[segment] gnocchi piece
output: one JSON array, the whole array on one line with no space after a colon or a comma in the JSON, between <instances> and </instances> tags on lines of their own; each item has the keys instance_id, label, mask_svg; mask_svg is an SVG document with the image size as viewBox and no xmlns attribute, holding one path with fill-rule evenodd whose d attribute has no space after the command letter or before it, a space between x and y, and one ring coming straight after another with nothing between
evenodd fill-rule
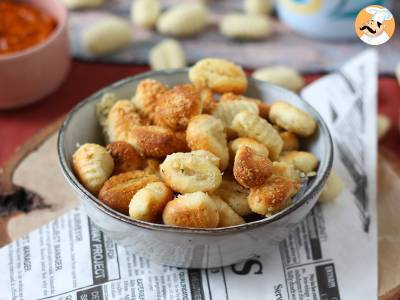
<instances>
[{"instance_id":1,"label":"gnocchi piece","mask_svg":"<svg viewBox=\"0 0 400 300\"><path fill-rule=\"evenodd\" d=\"M249 207L247 199L250 191L239 184L230 176L224 175L221 185L214 191L211 193L219 197L229 205L238 215L242 216L249 216L252 212Z\"/></svg>"},{"instance_id":2,"label":"gnocchi piece","mask_svg":"<svg viewBox=\"0 0 400 300\"><path fill-rule=\"evenodd\" d=\"M290 132L294 133L302 137L306 137L310 136L316 131L317 125L315 119L308 113L299 109L296 107L286 102L282 101L277 101L272 104L270 109L269 118L271 122L285 129Z\"/></svg>"},{"instance_id":3,"label":"gnocchi piece","mask_svg":"<svg viewBox=\"0 0 400 300\"><path fill-rule=\"evenodd\" d=\"M211 89L206 87L207 88L200 88L200 97L202 104L202 113L207 114L212 114L216 107L217 103L214 97L213 93Z\"/></svg>"},{"instance_id":4,"label":"gnocchi piece","mask_svg":"<svg viewBox=\"0 0 400 300\"><path fill-rule=\"evenodd\" d=\"M274 67L269 67L257 69L253 74L252 77L260 80L275 84L298 93L305 85L304 79L302 77L297 71L291 68L284 66L272 66Z\"/></svg>"},{"instance_id":5,"label":"gnocchi piece","mask_svg":"<svg viewBox=\"0 0 400 300\"><path fill-rule=\"evenodd\" d=\"M185 67L187 63L185 54L183 49L180 43L173 39L167 39L155 45L150 51L149 54L149 62L152 70L160 70L165 69L180 68Z\"/></svg>"},{"instance_id":6,"label":"gnocchi piece","mask_svg":"<svg viewBox=\"0 0 400 300\"><path fill-rule=\"evenodd\" d=\"M154 175L147 174L143 171L139 170L127 172L112 176L106 181L100 191L98 197L101 201L111 208L121 213L128 215L129 213L129 204L132 198L136 193L138 191L147 185L148 183L160 181L158 177Z\"/></svg>"},{"instance_id":7,"label":"gnocchi piece","mask_svg":"<svg viewBox=\"0 0 400 300\"><path fill-rule=\"evenodd\" d=\"M280 135L283 141L283 147L282 151L288 151L299 150L300 146L300 142L298 137L293 133L288 131L283 131L285 132L281 132Z\"/></svg>"},{"instance_id":8,"label":"gnocchi piece","mask_svg":"<svg viewBox=\"0 0 400 300\"><path fill-rule=\"evenodd\" d=\"M235 39L248 40L253 40L262 39L268 37L272 34L272 24L268 17L257 15L253 15L241 14L237 13L235 14L229 14L224 17L220 23L219 29L221 34L229 38Z\"/></svg>"},{"instance_id":9,"label":"gnocchi piece","mask_svg":"<svg viewBox=\"0 0 400 300\"><path fill-rule=\"evenodd\" d=\"M194 35L202 31L207 25L209 17L209 13L207 8L204 4L200 3L184 3L173 6L166 11L162 13L157 22L157 30L162 34L180 37Z\"/></svg>"},{"instance_id":10,"label":"gnocchi piece","mask_svg":"<svg viewBox=\"0 0 400 300\"><path fill-rule=\"evenodd\" d=\"M292 163L285 162L281 161L276 161L272 163L272 171L273 175L284 177L288 178L294 181L299 183L301 182L301 178L299 173L295 168Z\"/></svg>"},{"instance_id":11,"label":"gnocchi piece","mask_svg":"<svg viewBox=\"0 0 400 300\"><path fill-rule=\"evenodd\" d=\"M248 14L263 15L267 15L271 13L273 9L273 4L272 6L271 0L244 0L244 11Z\"/></svg>"},{"instance_id":12,"label":"gnocchi piece","mask_svg":"<svg viewBox=\"0 0 400 300\"><path fill-rule=\"evenodd\" d=\"M247 88L247 79L243 69L239 66L227 60L218 58L207 58L199 61L189 69L189 77L191 82L196 86L200 88L203 87L209 87L213 92L222 93L226 93L231 92L237 94L242 94Z\"/></svg>"},{"instance_id":13,"label":"gnocchi piece","mask_svg":"<svg viewBox=\"0 0 400 300\"><path fill-rule=\"evenodd\" d=\"M96 105L96 113L97 119L99 123L103 130L103 133L107 142L109 141L109 139L107 131L107 121L108 115L111 110L111 109L117 101L117 99L115 95L111 93L105 93L100 100Z\"/></svg>"},{"instance_id":14,"label":"gnocchi piece","mask_svg":"<svg viewBox=\"0 0 400 300\"><path fill-rule=\"evenodd\" d=\"M245 220L240 216L224 201L219 197L211 194L210 197L212 198L216 205L219 213L219 220L218 227L226 227L238 225L246 223L245 222Z\"/></svg>"},{"instance_id":15,"label":"gnocchi piece","mask_svg":"<svg viewBox=\"0 0 400 300\"><path fill-rule=\"evenodd\" d=\"M265 156L260 155L250 148L251 147L243 146L237 150L234 161L233 172L235 179L242 185L248 188L255 187L262 185L272 174L272 162Z\"/></svg>"},{"instance_id":16,"label":"gnocchi piece","mask_svg":"<svg viewBox=\"0 0 400 300\"><path fill-rule=\"evenodd\" d=\"M389 118L386 116L382 115L378 115L377 121L378 133L378 139L380 139L384 137L389 130L391 126L391 122Z\"/></svg>"},{"instance_id":17,"label":"gnocchi piece","mask_svg":"<svg viewBox=\"0 0 400 300\"><path fill-rule=\"evenodd\" d=\"M129 204L129 216L133 219L145 221L150 222L156 222L162 214L163 210L167 203L173 199L173 192L167 185L162 182L153 182L148 184L143 188L138 191L132 198Z\"/></svg>"},{"instance_id":18,"label":"gnocchi piece","mask_svg":"<svg viewBox=\"0 0 400 300\"><path fill-rule=\"evenodd\" d=\"M114 162L111 156L103 146L87 143L80 147L72 156L72 161L73 169L79 181L87 190L96 195L106 181L112 174L114 166Z\"/></svg>"},{"instance_id":19,"label":"gnocchi piece","mask_svg":"<svg viewBox=\"0 0 400 300\"><path fill-rule=\"evenodd\" d=\"M240 147L245 146L251 148L256 154L267 157L269 156L269 152L267 147L253 139L244 137L242 137L234 140L229 143L229 147L231 152L231 156L235 156L237 151Z\"/></svg>"},{"instance_id":20,"label":"gnocchi piece","mask_svg":"<svg viewBox=\"0 0 400 300\"><path fill-rule=\"evenodd\" d=\"M295 168L306 174L316 170L318 166L318 160L315 156L315 155L309 152L301 151L288 151L283 153L279 159L281 161L282 161L293 164Z\"/></svg>"},{"instance_id":21,"label":"gnocchi piece","mask_svg":"<svg viewBox=\"0 0 400 300\"><path fill-rule=\"evenodd\" d=\"M269 156L271 160L277 160L281 151L283 147L283 142L279 134L272 125L267 122L266 120L251 112L247 111L243 111L236 115L232 123L232 128L238 133L240 137L247 137L252 138L259 142L263 144L268 148L269 152Z\"/></svg>"},{"instance_id":22,"label":"gnocchi piece","mask_svg":"<svg viewBox=\"0 0 400 300\"><path fill-rule=\"evenodd\" d=\"M129 143L121 141L117 141L109 144L106 147L106 149L110 154L113 159L114 163L114 169L113 174L115 175L126 172L136 170L140 168L142 164L142 159L138 153Z\"/></svg>"},{"instance_id":23,"label":"gnocchi piece","mask_svg":"<svg viewBox=\"0 0 400 300\"><path fill-rule=\"evenodd\" d=\"M191 151L190 154L199 157L204 158L208 160L212 163L217 167L219 168L220 164L220 158L215 155L212 153L208 151L204 150L194 150L196 151Z\"/></svg>"},{"instance_id":24,"label":"gnocchi piece","mask_svg":"<svg viewBox=\"0 0 400 300\"><path fill-rule=\"evenodd\" d=\"M299 183L296 182L286 177L276 176L271 176L263 185L255 188L250 189L250 193L248 197L248 203L251 210L256 213L267 216L267 217L277 213L290 205L292 201L292 197L297 193L300 187Z\"/></svg>"},{"instance_id":25,"label":"gnocchi piece","mask_svg":"<svg viewBox=\"0 0 400 300\"><path fill-rule=\"evenodd\" d=\"M90 54L95 55L100 55L109 54L126 47L132 42L133 38L133 31L130 23L123 19L118 17L113 16L99 21L90 26L84 30L83 35L83 46Z\"/></svg>"},{"instance_id":26,"label":"gnocchi piece","mask_svg":"<svg viewBox=\"0 0 400 300\"><path fill-rule=\"evenodd\" d=\"M160 14L161 10L161 6L159 0L137 0L132 3L131 10L131 18L133 23L139 26L147 28L152 28L156 25L157 19Z\"/></svg>"},{"instance_id":27,"label":"gnocchi piece","mask_svg":"<svg viewBox=\"0 0 400 300\"><path fill-rule=\"evenodd\" d=\"M321 202L325 203L329 202L333 202L335 200L339 197L343 190L343 182L342 180L337 174L334 170L332 170L328 178L324 188L321 193L319 200Z\"/></svg>"},{"instance_id":28,"label":"gnocchi piece","mask_svg":"<svg viewBox=\"0 0 400 300\"><path fill-rule=\"evenodd\" d=\"M192 84L185 84L183 85L177 85L163 94L156 108L156 117L155 122L159 125L164 125L174 130L185 130L191 118L201 113L202 109L202 104L198 90Z\"/></svg>"},{"instance_id":29,"label":"gnocchi piece","mask_svg":"<svg viewBox=\"0 0 400 300\"><path fill-rule=\"evenodd\" d=\"M234 101L222 101L218 102L214 111L213 115L222 121L225 127L232 130L232 124L233 120L237 114L243 111L249 111L255 114L259 114L258 106L254 103L244 100L238 100Z\"/></svg>"},{"instance_id":30,"label":"gnocchi piece","mask_svg":"<svg viewBox=\"0 0 400 300\"><path fill-rule=\"evenodd\" d=\"M218 119L210 115L201 114L191 119L187 129L186 137L190 150L206 150L212 153L217 156L220 160L220 169L224 170L228 167L229 161L229 152L227 144L227 138L224 129L223 123Z\"/></svg>"},{"instance_id":31,"label":"gnocchi piece","mask_svg":"<svg viewBox=\"0 0 400 300\"><path fill-rule=\"evenodd\" d=\"M128 141L128 137L132 129L136 127L141 125L141 119L139 114L138 114L134 105L131 101L127 100L118 100L114 105L109 112L106 124L107 124L107 133L110 142L119 141Z\"/></svg>"},{"instance_id":32,"label":"gnocchi piece","mask_svg":"<svg viewBox=\"0 0 400 300\"><path fill-rule=\"evenodd\" d=\"M262 101L261 100L248 97L242 95L238 95L231 93L226 93L221 96L220 101L242 100L243 100L255 103L257 105L259 112L259 116L263 118L268 118L270 106Z\"/></svg>"},{"instance_id":33,"label":"gnocchi piece","mask_svg":"<svg viewBox=\"0 0 400 300\"><path fill-rule=\"evenodd\" d=\"M103 0L62 0L62 1L68 9L73 9L92 8L97 7L103 4Z\"/></svg>"},{"instance_id":34,"label":"gnocchi piece","mask_svg":"<svg viewBox=\"0 0 400 300\"><path fill-rule=\"evenodd\" d=\"M201 192L194 192L196 193L191 193L180 195L172 201L168 202L163 212L163 220L165 224L179 227L200 228L216 228L219 223L219 214L217 206L211 197L205 193Z\"/></svg>"},{"instance_id":35,"label":"gnocchi piece","mask_svg":"<svg viewBox=\"0 0 400 300\"><path fill-rule=\"evenodd\" d=\"M163 93L167 92L167 87L161 83L156 80L150 79L145 79L140 81L136 89L135 96L131 99L136 108L140 110L143 115L152 117L155 112L156 106L158 101Z\"/></svg>"},{"instance_id":36,"label":"gnocchi piece","mask_svg":"<svg viewBox=\"0 0 400 300\"><path fill-rule=\"evenodd\" d=\"M142 156L147 157L160 158L164 157L169 154L179 151L183 151L184 144L179 140L174 132L167 128L162 127L158 126L137 126L132 128L129 136L128 141Z\"/></svg>"},{"instance_id":37,"label":"gnocchi piece","mask_svg":"<svg viewBox=\"0 0 400 300\"><path fill-rule=\"evenodd\" d=\"M222 176L220 171L209 159L190 154L191 153L174 153L167 156L163 163L160 166L161 175L164 181L175 191L181 193L190 193L200 191L204 192L215 190L221 184Z\"/></svg>"}]
</instances>

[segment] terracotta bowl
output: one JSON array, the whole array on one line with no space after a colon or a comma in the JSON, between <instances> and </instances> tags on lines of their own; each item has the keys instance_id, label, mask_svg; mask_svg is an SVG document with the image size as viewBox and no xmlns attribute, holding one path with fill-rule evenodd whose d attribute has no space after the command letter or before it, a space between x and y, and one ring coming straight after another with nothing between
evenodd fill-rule
<instances>
[{"instance_id":1,"label":"terracotta bowl","mask_svg":"<svg viewBox=\"0 0 400 300\"><path fill-rule=\"evenodd\" d=\"M23 106L39 100L56 90L65 78L68 72L70 64L70 58L67 25L67 10L59 0L28 0L27 2L56 18L57 22L57 27L49 37L44 41L34 46L21 51L0 56L0 109L9 109Z\"/></svg>"},{"instance_id":2,"label":"terracotta bowl","mask_svg":"<svg viewBox=\"0 0 400 300\"><path fill-rule=\"evenodd\" d=\"M151 72L119 81L99 91L76 106L67 116L60 130L58 140L58 152L62 171L66 179L78 196L92 221L99 226L101 230L115 240L129 248L136 254L153 260L161 264L190 268L208 268L228 265L259 255L264 255L271 251L276 250L277 244L286 237L292 228L306 216L317 201L322 189L331 169L333 157L333 149L331 137L326 125L318 113L308 104L295 94L282 88L263 82L249 78L249 86L247 95L269 102L279 99L287 101L308 112L314 116L319 126L318 131L303 145L305 149L314 153L320 161L318 173L303 189L302 194L297 196L295 202L287 208L271 217L241 225L217 229L201 229L181 228L160 224L156 224L135 220L108 207L87 191L79 182L72 171L71 158L78 145L88 142L103 144L102 131L96 119L95 106L104 93L113 93L120 99L129 99L141 79L152 78L170 86L189 82L186 68L177 70Z\"/></svg>"}]
</instances>

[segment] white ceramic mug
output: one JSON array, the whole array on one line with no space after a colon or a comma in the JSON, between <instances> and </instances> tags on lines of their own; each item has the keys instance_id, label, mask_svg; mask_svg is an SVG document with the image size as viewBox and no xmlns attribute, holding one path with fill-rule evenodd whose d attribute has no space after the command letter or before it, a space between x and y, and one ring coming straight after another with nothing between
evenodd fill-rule
<instances>
[{"instance_id":1,"label":"white ceramic mug","mask_svg":"<svg viewBox=\"0 0 400 300\"><path fill-rule=\"evenodd\" d=\"M327 39L349 39L357 37L354 28L354 22L360 10L369 5L380 5L390 9L393 0L366 0L362 1L348 0L276 0L278 14L281 20L292 29L298 32L311 37Z\"/></svg>"}]
</instances>

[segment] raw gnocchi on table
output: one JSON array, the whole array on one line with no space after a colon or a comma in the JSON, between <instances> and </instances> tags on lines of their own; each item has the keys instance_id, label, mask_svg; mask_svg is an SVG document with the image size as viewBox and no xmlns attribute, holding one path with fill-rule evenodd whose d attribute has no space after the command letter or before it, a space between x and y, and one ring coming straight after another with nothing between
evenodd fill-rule
<instances>
[{"instance_id":1,"label":"raw gnocchi on table","mask_svg":"<svg viewBox=\"0 0 400 300\"><path fill-rule=\"evenodd\" d=\"M247 88L247 79L241 67L224 59L208 58L197 62L189 71L189 83L168 86L154 79L148 78L140 81L134 94L125 99L109 93L104 95L95 107L99 125L104 130L106 145L85 144L78 148L72 158L73 168L77 178L86 189L111 208L136 220L189 228L212 228L234 226L273 215L290 206L304 181L318 172L319 161L317 156L302 149L302 140L313 135L317 128L317 123L311 115L281 99L269 99L273 103L265 103L261 100L243 94ZM332 174L322 198L327 199L336 195L339 186L337 178Z\"/></svg>"}]
</instances>

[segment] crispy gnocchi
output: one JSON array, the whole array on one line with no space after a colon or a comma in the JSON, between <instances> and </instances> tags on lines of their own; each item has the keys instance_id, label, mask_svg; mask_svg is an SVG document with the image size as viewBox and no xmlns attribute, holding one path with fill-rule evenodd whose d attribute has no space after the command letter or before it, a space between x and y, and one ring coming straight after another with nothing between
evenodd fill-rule
<instances>
[{"instance_id":1,"label":"crispy gnocchi","mask_svg":"<svg viewBox=\"0 0 400 300\"><path fill-rule=\"evenodd\" d=\"M140 81L137 87L135 96L131 99L134 105L143 115L152 117L155 112L156 107L158 100L161 96L161 95L167 91L167 87L163 84L155 80L151 79L145 79Z\"/></svg>"},{"instance_id":2,"label":"crispy gnocchi","mask_svg":"<svg viewBox=\"0 0 400 300\"><path fill-rule=\"evenodd\" d=\"M134 148L129 143L121 141L117 141L109 144L106 147L106 149L110 154L113 159L114 163L114 167L113 174L116 175L122 173L139 169L143 162L142 158Z\"/></svg>"},{"instance_id":3,"label":"crispy gnocchi","mask_svg":"<svg viewBox=\"0 0 400 300\"><path fill-rule=\"evenodd\" d=\"M271 160L277 160L280 154L283 147L283 143L282 139L279 134L273 126L264 119L253 113L248 111L243 111L236 115L232 123L232 128L238 133L240 137L247 137L252 138L259 142L263 144L268 148L269 152L269 156Z\"/></svg>"},{"instance_id":4,"label":"crispy gnocchi","mask_svg":"<svg viewBox=\"0 0 400 300\"><path fill-rule=\"evenodd\" d=\"M251 210L256 213L267 216L270 216L280 211L290 205L292 201L292 197L298 192L300 185L296 182L286 177L276 176L271 176L263 185L255 188L250 188L250 193L248 197L248 203Z\"/></svg>"},{"instance_id":5,"label":"crispy gnocchi","mask_svg":"<svg viewBox=\"0 0 400 300\"><path fill-rule=\"evenodd\" d=\"M247 88L247 79L243 69L239 66L229 61L218 58L208 58L198 61L189 71L189 77L191 82L198 87L207 87L218 93L226 93L230 92L238 94L242 94Z\"/></svg>"},{"instance_id":6,"label":"crispy gnocchi","mask_svg":"<svg viewBox=\"0 0 400 300\"><path fill-rule=\"evenodd\" d=\"M213 191L221 184L222 178L220 170L207 158L196 155L193 155L189 153L173 153L175 154L168 155L164 161L160 166L161 175L164 181L175 191L180 193L205 192Z\"/></svg>"},{"instance_id":7,"label":"crispy gnocchi","mask_svg":"<svg viewBox=\"0 0 400 300\"><path fill-rule=\"evenodd\" d=\"M236 180L243 186L248 188L255 187L262 185L272 174L272 163L267 156L264 156L257 153L251 148L246 146L241 146L237 151L234 160L233 173Z\"/></svg>"},{"instance_id":8,"label":"crispy gnocchi","mask_svg":"<svg viewBox=\"0 0 400 300\"><path fill-rule=\"evenodd\" d=\"M136 170L119 174L111 177L105 182L100 191L98 197L101 201L113 209L121 213L128 215L129 211L129 204L132 198L138 191L144 187L149 183L154 182L158 182L159 178L154 175L145 173L145 172L140 170Z\"/></svg>"},{"instance_id":9,"label":"crispy gnocchi","mask_svg":"<svg viewBox=\"0 0 400 300\"><path fill-rule=\"evenodd\" d=\"M161 95L161 99L156 108L156 115L155 123L161 126L165 126L177 131L186 129L187 126L191 118L201 113L202 109L202 104L199 92L192 84L185 84L183 85L178 85L167 91Z\"/></svg>"},{"instance_id":10,"label":"crispy gnocchi","mask_svg":"<svg viewBox=\"0 0 400 300\"><path fill-rule=\"evenodd\" d=\"M74 171L79 180L83 185L87 189L93 194L97 194L106 180L111 176L114 168L114 162L112 157L105 148L99 145L87 143L80 147L73 155L72 159L72 163Z\"/></svg>"},{"instance_id":11,"label":"crispy gnocchi","mask_svg":"<svg viewBox=\"0 0 400 300\"><path fill-rule=\"evenodd\" d=\"M288 131L298 135L302 137L306 137L310 136L315 132L316 128L316 121L311 115L288 103L283 101L277 101L271 105L269 115L269 119L275 124Z\"/></svg>"},{"instance_id":12,"label":"crispy gnocchi","mask_svg":"<svg viewBox=\"0 0 400 300\"><path fill-rule=\"evenodd\" d=\"M220 120L210 115L203 114L192 118L188 126L186 136L187 141L189 146L191 150L205 150L210 152L217 156L220 160L220 169L224 170L228 167L229 161L229 152L227 143L227 139L223 124Z\"/></svg>"},{"instance_id":13,"label":"crispy gnocchi","mask_svg":"<svg viewBox=\"0 0 400 300\"><path fill-rule=\"evenodd\" d=\"M163 212L163 220L165 224L174 226L194 228L216 228L219 224L220 215L219 214L218 208L214 200L208 195L202 192L194 192L180 195L173 200L168 202Z\"/></svg>"},{"instance_id":14,"label":"crispy gnocchi","mask_svg":"<svg viewBox=\"0 0 400 300\"><path fill-rule=\"evenodd\" d=\"M169 86L159 81L149 78L139 81L133 95L126 95L122 99L113 94L105 94L96 105L96 113L99 124L103 130L106 143L105 147L95 144L85 144L73 154L72 163L75 174L84 187L109 207L136 220L190 228L215 228L235 226L275 214L289 206L297 194L308 181L307 177L316 176L320 160L313 154L302 149L303 141L317 130L317 123L311 115L281 100L270 104L243 94L247 88L247 79L241 67L224 59L207 58L200 61L190 68L189 75L190 82ZM154 63L154 69L176 67L173 47L158 45L154 50L159 56L166 55L168 61ZM333 174L329 179L325 189L321 196L321 201L335 197L340 193L340 180ZM185 3L174 13L166 11L167 20L160 21L161 27L180 21L168 19L190 8ZM188 34L195 29L176 28L171 34ZM151 26L151 21L138 20L149 16L135 16L136 21L144 26ZM154 5L150 3L134 4L142 7Z\"/></svg>"},{"instance_id":15,"label":"crispy gnocchi","mask_svg":"<svg viewBox=\"0 0 400 300\"><path fill-rule=\"evenodd\" d=\"M141 125L141 118L134 105L131 101L127 100L118 100L112 107L108 114L106 122L106 129L108 138L110 142L119 141L128 141L128 138L131 131L134 128Z\"/></svg>"},{"instance_id":16,"label":"crispy gnocchi","mask_svg":"<svg viewBox=\"0 0 400 300\"><path fill-rule=\"evenodd\" d=\"M148 184L143 188L136 192L132 198L129 204L129 216L134 219L139 220L151 222L156 222L161 216L165 206L173 197L173 192L165 183L161 182L153 182Z\"/></svg>"},{"instance_id":17,"label":"crispy gnocchi","mask_svg":"<svg viewBox=\"0 0 400 300\"><path fill-rule=\"evenodd\" d=\"M149 157L160 158L164 157L169 154L179 151L183 150L184 146L182 142L172 130L163 127L151 125L152 126L136 126L132 128L128 136L128 141L142 156Z\"/></svg>"}]
</instances>

